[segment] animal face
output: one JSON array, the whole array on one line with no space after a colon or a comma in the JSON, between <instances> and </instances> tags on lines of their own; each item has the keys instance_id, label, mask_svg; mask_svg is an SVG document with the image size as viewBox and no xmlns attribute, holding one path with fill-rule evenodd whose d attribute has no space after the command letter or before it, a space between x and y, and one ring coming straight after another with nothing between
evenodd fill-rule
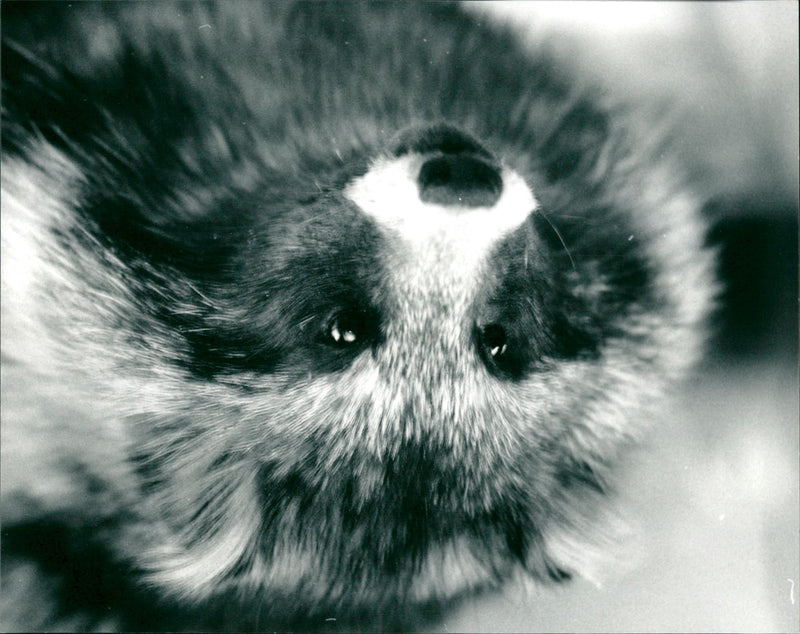
<instances>
[{"instance_id":1,"label":"animal face","mask_svg":"<svg viewBox=\"0 0 800 634\"><path fill-rule=\"evenodd\" d=\"M591 530L618 455L640 434L636 417L695 357L711 285L695 205L671 170L645 148L630 144L627 130L587 93L574 90L557 65L519 51L508 34L484 28L452 7L433 5L220 5L93 5L64 11L62 31L30 31L47 15L4 4L9 34L4 38L3 203L4 504L19 535L34 525L67 526L63 558L74 558L84 542L98 545L98 559L142 601L154 623L259 627L263 615L367 614L440 603L519 577L558 581L580 572L593 550ZM144 622L135 601L111 599L121 624ZM22 456L44 476L33 487L14 457ZM36 559L13 539L6 553Z\"/></svg>"}]
</instances>

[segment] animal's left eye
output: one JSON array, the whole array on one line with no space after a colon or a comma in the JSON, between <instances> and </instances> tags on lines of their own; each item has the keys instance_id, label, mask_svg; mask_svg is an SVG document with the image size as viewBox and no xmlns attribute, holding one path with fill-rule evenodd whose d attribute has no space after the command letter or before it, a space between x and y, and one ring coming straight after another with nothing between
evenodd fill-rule
<instances>
[{"instance_id":1,"label":"animal's left eye","mask_svg":"<svg viewBox=\"0 0 800 634\"><path fill-rule=\"evenodd\" d=\"M494 322L475 326L474 340L480 357L489 371L500 378L518 378L523 375L527 362L526 357L528 350L525 345L520 346L520 339L508 330L509 324L504 325Z\"/></svg>"},{"instance_id":2,"label":"animal's left eye","mask_svg":"<svg viewBox=\"0 0 800 634\"><path fill-rule=\"evenodd\" d=\"M346 309L335 312L328 321L324 335L324 342L331 346L340 348L363 345L374 338L377 329L373 319L368 311L357 309Z\"/></svg>"}]
</instances>

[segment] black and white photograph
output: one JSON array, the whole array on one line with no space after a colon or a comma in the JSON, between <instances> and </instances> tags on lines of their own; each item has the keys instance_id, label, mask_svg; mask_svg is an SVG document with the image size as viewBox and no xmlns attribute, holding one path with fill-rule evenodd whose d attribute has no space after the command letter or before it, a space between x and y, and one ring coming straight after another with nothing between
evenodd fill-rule
<instances>
[{"instance_id":1,"label":"black and white photograph","mask_svg":"<svg viewBox=\"0 0 800 634\"><path fill-rule=\"evenodd\" d=\"M798 2L487 2L223 0L2 0L1 11L0 300L0 632L800 632L800 455L798 395Z\"/></svg>"}]
</instances>

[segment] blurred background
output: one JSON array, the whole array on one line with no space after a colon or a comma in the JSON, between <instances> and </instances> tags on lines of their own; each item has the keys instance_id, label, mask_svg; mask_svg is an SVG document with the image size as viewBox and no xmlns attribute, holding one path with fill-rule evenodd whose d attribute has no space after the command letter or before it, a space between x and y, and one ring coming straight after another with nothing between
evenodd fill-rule
<instances>
[{"instance_id":1,"label":"blurred background","mask_svg":"<svg viewBox=\"0 0 800 634\"><path fill-rule=\"evenodd\" d=\"M640 538L632 564L599 585L579 581L554 589L509 589L505 594L472 601L441 624L440 631L657 632L800 632L800 484L798 424L798 2L780 2L518 2L476 3L469 8L488 19L508 23L531 43L544 38L570 56L574 63L619 96L657 112L669 112L669 123L678 129L678 147L699 191L710 200L705 210L712 228L708 239L720 249L720 274L725 288L707 358L654 429L648 446L632 461L621 491L625 510L638 525Z\"/></svg>"}]
</instances>

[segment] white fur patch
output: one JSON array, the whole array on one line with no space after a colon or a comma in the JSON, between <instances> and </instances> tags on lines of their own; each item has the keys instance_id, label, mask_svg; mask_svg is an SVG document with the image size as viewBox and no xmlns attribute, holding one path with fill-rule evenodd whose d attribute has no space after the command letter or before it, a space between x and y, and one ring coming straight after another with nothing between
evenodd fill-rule
<instances>
[{"instance_id":1,"label":"white fur patch","mask_svg":"<svg viewBox=\"0 0 800 634\"><path fill-rule=\"evenodd\" d=\"M503 169L503 193L493 207L471 207L459 208L424 202L419 197L417 175L426 158L415 153L396 159L381 159L363 176L355 180L345 191L345 195L367 215L374 219L391 239L396 248L387 255L387 270L391 271L395 287L402 296L410 312L416 312L412 306L422 307L432 299L448 308L445 312L455 315L463 314L480 278L481 267L494 246L507 235L522 224L537 207L537 202L524 180L511 170ZM437 322L447 321L440 315Z\"/></svg>"},{"instance_id":2,"label":"white fur patch","mask_svg":"<svg viewBox=\"0 0 800 634\"><path fill-rule=\"evenodd\" d=\"M368 173L353 182L345 192L348 198L358 205L362 211L374 219L383 227L398 234L406 241L417 247L432 242L440 242L442 237L449 236L448 242L464 256L472 255L469 259L478 260L499 240L521 224L537 206L534 196L522 178L511 170L503 169L503 193L493 207L457 208L423 202L419 196L416 178L426 158L418 155L408 155L397 159L377 161Z\"/></svg>"}]
</instances>

